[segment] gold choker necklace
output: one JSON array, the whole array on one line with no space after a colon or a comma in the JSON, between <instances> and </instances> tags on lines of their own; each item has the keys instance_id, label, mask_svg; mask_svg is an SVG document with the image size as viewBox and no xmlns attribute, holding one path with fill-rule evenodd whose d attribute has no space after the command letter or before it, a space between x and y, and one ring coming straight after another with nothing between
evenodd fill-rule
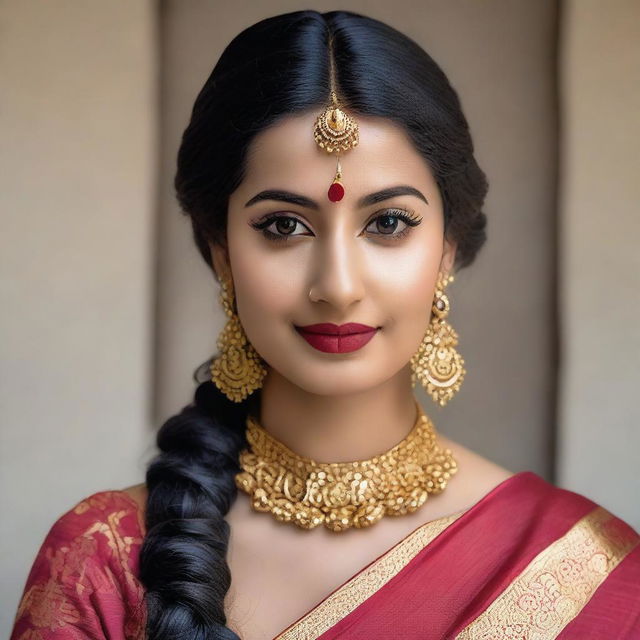
<instances>
[{"instance_id":1,"label":"gold choker necklace","mask_svg":"<svg viewBox=\"0 0 640 640\"><path fill-rule=\"evenodd\" d=\"M450 449L442 449L437 445L435 428L416 399L417 419L410 433L398 444L386 452L367 460L332 463L318 462L295 453L273 437L251 415L247 419L247 440L250 446L240 453L240 465L243 470L235 476L236 486L251 496L253 509L270 513L279 521L293 523L304 529L311 529L321 524L333 531L339 532L352 527L361 528L373 525L385 515L397 516L415 512L427 499L429 494L437 494L444 490L450 477L457 471L457 464Z\"/></svg>"}]
</instances>

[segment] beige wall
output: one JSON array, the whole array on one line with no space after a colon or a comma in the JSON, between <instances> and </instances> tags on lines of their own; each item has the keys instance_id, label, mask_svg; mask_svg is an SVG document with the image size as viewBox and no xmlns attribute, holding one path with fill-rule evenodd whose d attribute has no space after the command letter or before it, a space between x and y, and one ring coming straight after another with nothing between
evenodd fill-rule
<instances>
[{"instance_id":1,"label":"beige wall","mask_svg":"<svg viewBox=\"0 0 640 640\"><path fill-rule=\"evenodd\" d=\"M0 7L0 123L3 143L0 158L0 332L0 514L2 569L0 636L9 628L31 561L53 521L85 495L142 481L158 424L192 398L192 370L212 353L223 321L213 280L192 244L188 221L178 214L171 187L178 140L196 92L231 36L260 17L299 8L298 2L246 3L242 9L209 0L92 2L7 0ZM441 412L423 395L423 403L443 432L513 470L529 468L551 478L554 437L559 437L558 478L561 484L588 495L639 527L638 485L639 413L632 390L638 383L640 265L634 240L639 236L637 162L639 97L637 83L640 4L632 0L609 2L605 13L595 0L565 1L561 33L562 181L559 219L556 210L556 1L517 0L394 2L349 2L347 7L386 20L421 42L450 75L469 118L480 162L489 176L489 241L477 263L451 287L452 316L469 373L459 397ZM555 360L561 354L561 413L554 420ZM561 324L561 350L555 345L556 286ZM556 282L556 224L560 223L560 282ZM160 146L156 128L160 104L163 111ZM163 78L163 94L156 95L157 71ZM327 10L335 7L315 1L314 8Z\"/></svg>"},{"instance_id":2,"label":"beige wall","mask_svg":"<svg viewBox=\"0 0 640 640\"><path fill-rule=\"evenodd\" d=\"M574 0L565 4L561 64L563 95L561 231L561 271L562 365L558 469L559 484L584 493L640 529L640 404L637 397L640 378L640 104L640 4L635 0L619 0L605 5L597 0Z\"/></svg>"},{"instance_id":3,"label":"beige wall","mask_svg":"<svg viewBox=\"0 0 640 640\"><path fill-rule=\"evenodd\" d=\"M2 554L0 637L7 637L27 572L48 529L62 512L90 493L142 481L145 449L151 435L148 404L152 284L152 246L156 125L154 3L150 1L93 2L13 0L0 7L0 117L1 121L0 182L1 223L0 246L0 364L0 547Z\"/></svg>"}]
</instances>

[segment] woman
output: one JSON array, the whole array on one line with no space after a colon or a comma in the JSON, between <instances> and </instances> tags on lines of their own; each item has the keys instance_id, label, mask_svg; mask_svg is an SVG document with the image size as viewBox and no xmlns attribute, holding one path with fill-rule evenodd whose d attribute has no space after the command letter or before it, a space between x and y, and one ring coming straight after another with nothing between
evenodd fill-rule
<instances>
[{"instance_id":1,"label":"woman","mask_svg":"<svg viewBox=\"0 0 640 640\"><path fill-rule=\"evenodd\" d=\"M456 94L437 64L411 40L383 23L353 13L300 11L264 20L241 33L227 47L197 99L179 151L176 185L180 205L191 218L196 244L221 285L221 301L229 319L192 403L165 423L158 434L159 455L150 463L144 485L90 495L56 521L46 538L29 574L11 638L15 639L92 638L516 638L640 638L640 537L631 527L583 496L553 487L532 472L511 473L437 433L412 392L419 381L438 405L451 401L466 375L449 316L448 286L456 270L470 265L484 242L486 178L474 159L471 137Z\"/></svg>"}]
</instances>

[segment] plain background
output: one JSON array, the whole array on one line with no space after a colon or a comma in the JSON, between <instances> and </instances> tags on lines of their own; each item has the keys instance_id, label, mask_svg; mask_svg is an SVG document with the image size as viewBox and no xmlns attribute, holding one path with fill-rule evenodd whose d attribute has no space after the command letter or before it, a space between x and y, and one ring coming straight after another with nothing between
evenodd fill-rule
<instances>
[{"instance_id":1,"label":"plain background","mask_svg":"<svg viewBox=\"0 0 640 640\"><path fill-rule=\"evenodd\" d=\"M640 4L634 1L410 0L331 3L115 0L110 2L7 0L0 2L1 154L0 319L0 491L2 574L0 635L7 636L31 563L53 521L88 494L142 482L158 425L192 399L192 371L212 354L224 320L215 283L193 246L188 221L180 215L171 190L177 145L196 94L225 46L240 30L266 16L303 8L354 10L382 19L418 41L443 68L459 93L490 188L487 204L489 241L470 270L462 271L450 290L452 317L468 372L462 391L446 409L436 408L423 393L420 398L439 430L514 471L532 469L558 485L583 493L640 529L639 431L640 281L639 222Z\"/></svg>"}]
</instances>

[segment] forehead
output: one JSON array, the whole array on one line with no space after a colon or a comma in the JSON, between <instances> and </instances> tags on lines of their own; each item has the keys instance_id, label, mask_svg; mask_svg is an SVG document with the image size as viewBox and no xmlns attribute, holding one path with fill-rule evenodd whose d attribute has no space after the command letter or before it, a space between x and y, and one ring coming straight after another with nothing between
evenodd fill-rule
<instances>
[{"instance_id":1,"label":"forehead","mask_svg":"<svg viewBox=\"0 0 640 640\"><path fill-rule=\"evenodd\" d=\"M241 197L261 189L274 188L289 188L306 193L321 200L334 177L337 163L336 154L330 154L316 144L313 135L313 127L320 110L284 117L254 138L248 150L245 179L234 195ZM379 188L400 184L407 184L434 194L437 189L435 181L426 161L417 151L403 128L388 119L356 116L359 129L359 142L357 147L340 153L342 179L346 192L345 201L350 195L354 198Z\"/></svg>"}]
</instances>

